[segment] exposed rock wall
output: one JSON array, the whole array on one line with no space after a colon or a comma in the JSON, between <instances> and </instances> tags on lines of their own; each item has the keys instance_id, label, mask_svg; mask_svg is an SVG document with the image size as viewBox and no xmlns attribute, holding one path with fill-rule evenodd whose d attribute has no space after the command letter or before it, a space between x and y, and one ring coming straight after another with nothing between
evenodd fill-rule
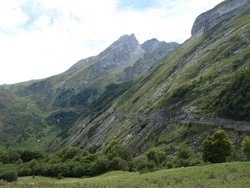
<instances>
[{"instance_id":1,"label":"exposed rock wall","mask_svg":"<svg viewBox=\"0 0 250 188\"><path fill-rule=\"evenodd\" d=\"M250 4L250 0L227 0L218 5L214 8L213 9L198 16L195 21L193 25L192 32L192 36L196 34L203 34L205 33L222 22L226 20L231 18L239 13L244 7L249 5Z\"/></svg>"}]
</instances>

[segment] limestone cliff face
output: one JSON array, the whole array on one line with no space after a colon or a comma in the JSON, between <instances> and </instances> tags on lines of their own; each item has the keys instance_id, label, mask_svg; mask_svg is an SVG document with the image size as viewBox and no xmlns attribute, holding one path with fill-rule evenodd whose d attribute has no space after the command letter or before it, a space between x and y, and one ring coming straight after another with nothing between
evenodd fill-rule
<instances>
[{"instance_id":1,"label":"limestone cliff face","mask_svg":"<svg viewBox=\"0 0 250 188\"><path fill-rule=\"evenodd\" d=\"M239 13L242 9L250 4L250 0L226 0L211 10L202 14L197 17L193 25L192 32L192 36L196 34L203 34L205 33L222 22L226 20L231 18Z\"/></svg>"}]
</instances>

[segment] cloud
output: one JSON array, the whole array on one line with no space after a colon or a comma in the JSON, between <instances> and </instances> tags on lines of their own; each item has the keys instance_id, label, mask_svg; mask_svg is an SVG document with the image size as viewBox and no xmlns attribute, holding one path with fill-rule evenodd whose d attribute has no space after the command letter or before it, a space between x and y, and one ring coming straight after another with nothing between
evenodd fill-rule
<instances>
[{"instance_id":1,"label":"cloud","mask_svg":"<svg viewBox=\"0 0 250 188\"><path fill-rule=\"evenodd\" d=\"M96 55L122 35L134 33L141 43L150 38L157 38L160 40L182 42L190 37L191 28L196 16L206 10L210 8L223 0L212 0L208 1L192 0L149 0L127 1L128 3L124 0L25 0L21 1L17 0L9 0L0 3L0 48L1 52L0 59L0 84L7 83L13 83L26 80L42 78L65 71L68 68L81 59L94 55Z\"/></svg>"},{"instance_id":2,"label":"cloud","mask_svg":"<svg viewBox=\"0 0 250 188\"><path fill-rule=\"evenodd\" d=\"M23 12L20 8L20 1L16 0L9 0L2 3L1 2L0 11L0 30L4 31L8 31L23 24L29 19L28 15Z\"/></svg>"},{"instance_id":3,"label":"cloud","mask_svg":"<svg viewBox=\"0 0 250 188\"><path fill-rule=\"evenodd\" d=\"M135 0L137 1L131 0L118 0L117 3L117 8L122 10L131 9L139 11L142 10L142 11L146 9L150 9L158 7L162 4L161 3L159 0Z\"/></svg>"}]
</instances>

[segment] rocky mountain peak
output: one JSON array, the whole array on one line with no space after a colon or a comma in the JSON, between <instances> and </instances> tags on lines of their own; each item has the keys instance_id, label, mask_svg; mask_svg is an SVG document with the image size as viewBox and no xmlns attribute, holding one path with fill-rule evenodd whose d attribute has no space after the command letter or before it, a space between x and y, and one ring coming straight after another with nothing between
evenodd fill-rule
<instances>
[{"instance_id":1,"label":"rocky mountain peak","mask_svg":"<svg viewBox=\"0 0 250 188\"><path fill-rule=\"evenodd\" d=\"M115 43L119 43L123 44L127 43L128 45L128 43L132 45L139 45L139 43L134 34L128 35L124 34L126 35L121 36Z\"/></svg>"},{"instance_id":2,"label":"rocky mountain peak","mask_svg":"<svg viewBox=\"0 0 250 188\"><path fill-rule=\"evenodd\" d=\"M231 18L239 13L245 6L249 5L250 1L250 0L226 0L212 9L198 16L195 21L193 25L192 32L192 36L196 34L203 34L205 33L219 24L226 20Z\"/></svg>"},{"instance_id":3,"label":"rocky mountain peak","mask_svg":"<svg viewBox=\"0 0 250 188\"><path fill-rule=\"evenodd\" d=\"M137 48L138 48L139 44L139 43L134 34L130 34L132 35L125 35L121 36L118 40L111 44L108 48L98 55L99 59L102 58L106 57L108 54L113 53L121 53L126 56L127 55L128 55L132 52Z\"/></svg>"},{"instance_id":4,"label":"rocky mountain peak","mask_svg":"<svg viewBox=\"0 0 250 188\"><path fill-rule=\"evenodd\" d=\"M159 41L155 38L148 40L144 42L141 46L143 50L145 50L147 52L151 52L155 51L157 47L158 47L161 42Z\"/></svg>"},{"instance_id":5,"label":"rocky mountain peak","mask_svg":"<svg viewBox=\"0 0 250 188\"><path fill-rule=\"evenodd\" d=\"M144 56L145 55L155 52L156 52L155 58L157 58L154 60L159 60L166 56L168 53L179 46L179 44L174 42L167 43L167 42L156 40L158 39L153 38L153 39L148 40L141 45L141 47L145 52Z\"/></svg>"},{"instance_id":6,"label":"rocky mountain peak","mask_svg":"<svg viewBox=\"0 0 250 188\"><path fill-rule=\"evenodd\" d=\"M97 71L100 75L111 69L122 66L129 66L129 64L136 62L139 58L143 56L143 51L140 46L139 43L134 34L130 34L132 35L125 35L121 36L118 40L113 43L106 49L97 56L96 57L96 63L92 66L96 72Z\"/></svg>"}]
</instances>

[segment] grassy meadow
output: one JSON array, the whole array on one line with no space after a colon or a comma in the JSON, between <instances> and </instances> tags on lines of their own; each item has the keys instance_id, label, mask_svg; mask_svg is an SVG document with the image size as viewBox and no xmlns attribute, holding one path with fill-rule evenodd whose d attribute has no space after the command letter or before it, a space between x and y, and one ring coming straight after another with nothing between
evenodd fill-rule
<instances>
[{"instance_id":1,"label":"grassy meadow","mask_svg":"<svg viewBox=\"0 0 250 188\"><path fill-rule=\"evenodd\" d=\"M160 170L158 171L146 173L133 172L117 171L107 173L103 175L91 178L64 178L59 180L54 178L40 177L19 177L17 182L11 183L0 182L0 187L7 188L17 187L24 188L28 187L33 188L47 187L58 188L119 188L143 188L147 187L158 188L170 187L191 188L195 187L200 188L213 188L217 187L230 188L246 188L250 187L250 162L233 162L229 163L213 164L210 165L181 168Z\"/></svg>"}]
</instances>

